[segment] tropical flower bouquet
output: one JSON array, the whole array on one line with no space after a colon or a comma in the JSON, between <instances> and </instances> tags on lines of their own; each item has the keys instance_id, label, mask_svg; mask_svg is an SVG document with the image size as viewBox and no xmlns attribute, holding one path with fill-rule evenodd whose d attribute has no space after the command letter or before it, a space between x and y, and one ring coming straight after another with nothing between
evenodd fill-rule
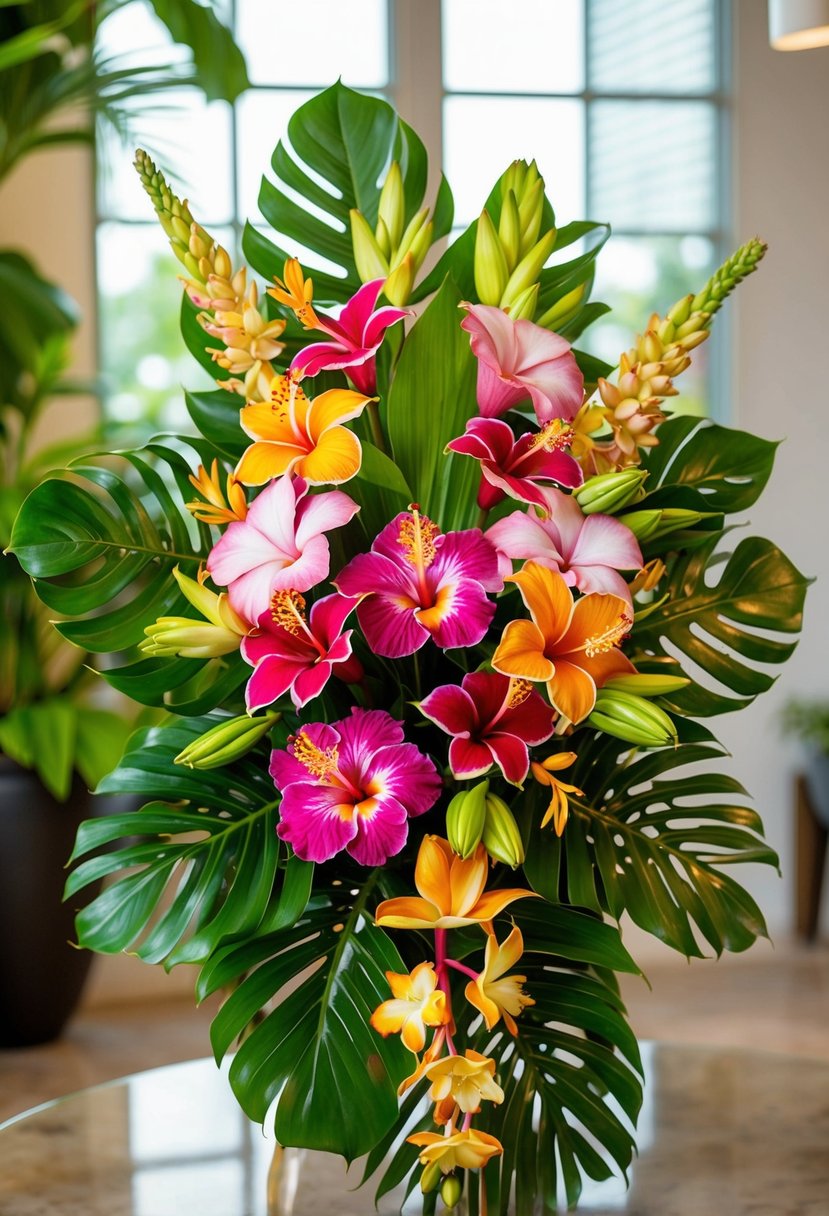
<instances>
[{"instance_id":1,"label":"tropical flower bouquet","mask_svg":"<svg viewBox=\"0 0 829 1216\"><path fill-rule=\"evenodd\" d=\"M144 795L143 810L89 821L80 831L67 896L105 875L112 881L77 917L80 944L165 965L198 964L197 998L225 994L211 1034L217 1060L234 1051L229 1080L249 1117L274 1120L277 1141L363 1158L380 1195L423 1190L426 1203L521 1214L577 1202L584 1177L602 1179L630 1164L641 1091L641 1061L620 1000L616 973L638 971L619 935L622 915L687 956L743 950L765 929L760 909L731 876L736 862L776 863L740 785L715 770L723 751L702 719L749 704L796 644L806 580L771 542L748 535L731 544L726 518L753 505L771 472L775 444L665 408L726 296L764 254L760 241L747 243L695 294L648 318L615 369L573 345L605 307L588 299L606 225L578 222L559 228L534 162L508 165L471 228L426 260L452 226L452 193L443 179L429 211L425 148L387 103L337 85L300 107L275 151L258 200L271 234L248 224L242 247L264 290L218 246L143 152L136 167L184 271L183 336L198 361L219 376L219 390L186 394L196 434L159 437L141 450L85 458L35 488L16 522L12 547L71 642L112 657L104 678L137 700L165 711L159 724L136 734L101 790Z\"/></svg>"}]
</instances>

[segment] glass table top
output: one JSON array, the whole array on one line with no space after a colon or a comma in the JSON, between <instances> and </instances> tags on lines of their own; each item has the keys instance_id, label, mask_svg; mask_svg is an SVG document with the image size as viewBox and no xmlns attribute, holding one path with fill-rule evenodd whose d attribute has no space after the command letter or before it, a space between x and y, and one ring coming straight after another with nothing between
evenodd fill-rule
<instances>
[{"instance_id":1,"label":"glass table top","mask_svg":"<svg viewBox=\"0 0 829 1216\"><path fill-rule=\"evenodd\" d=\"M209 1059L144 1072L72 1095L24 1113L0 1127L0 1215L5 1216L332 1216L368 1216L375 1211L372 1184L355 1190L361 1174L358 1162L347 1175L341 1159L302 1150L276 1150L273 1141L241 1114L225 1077ZM600 1216L829 1216L829 1063L748 1051L645 1043L643 1049L647 1085L628 1191L620 1180L586 1185L578 1211ZM400 1211L400 1195L381 1200L382 1216ZM421 1207L416 1196L403 1210L414 1214Z\"/></svg>"}]
</instances>

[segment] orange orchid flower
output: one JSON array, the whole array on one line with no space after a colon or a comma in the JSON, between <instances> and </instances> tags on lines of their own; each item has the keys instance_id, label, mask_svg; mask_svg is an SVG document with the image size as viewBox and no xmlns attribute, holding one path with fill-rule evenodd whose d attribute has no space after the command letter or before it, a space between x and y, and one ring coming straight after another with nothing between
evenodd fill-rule
<instances>
[{"instance_id":1,"label":"orange orchid flower","mask_svg":"<svg viewBox=\"0 0 829 1216\"><path fill-rule=\"evenodd\" d=\"M484 970L465 989L466 999L482 1013L488 1030L492 1029L502 1017L509 1032L517 1036L518 1030L515 1020L526 1006L532 1006L536 1002L524 992L522 986L527 976L505 973L516 964L523 952L523 938L519 929L515 926L504 942L499 945L493 932L488 935L485 956Z\"/></svg>"},{"instance_id":2,"label":"orange orchid flower","mask_svg":"<svg viewBox=\"0 0 829 1216\"><path fill-rule=\"evenodd\" d=\"M437 978L432 962L424 962L417 965L410 974L400 974L389 971L386 975L394 997L382 1003L372 1014L370 1021L373 1028L385 1037L393 1033L400 1033L404 1045L414 1053L420 1052L425 1044L427 1026L432 1027L444 1025L450 1021L451 1015L447 1005L445 992L436 988Z\"/></svg>"},{"instance_id":3,"label":"orange orchid flower","mask_svg":"<svg viewBox=\"0 0 829 1216\"><path fill-rule=\"evenodd\" d=\"M195 500L186 504L186 508L200 521L210 524L221 525L246 519L247 505L244 491L233 473L228 474L226 481L226 495L223 491L220 482L218 459L213 459L209 474L203 465L199 465L197 475L189 474L189 480L205 501Z\"/></svg>"},{"instance_id":4,"label":"orange orchid flower","mask_svg":"<svg viewBox=\"0 0 829 1216\"><path fill-rule=\"evenodd\" d=\"M486 1165L491 1158L503 1154L503 1146L496 1137L471 1127L467 1130L458 1132L450 1136L431 1132L421 1132L410 1136L406 1139L420 1148L419 1159L425 1167L437 1162L442 1173L448 1174L457 1169L478 1169Z\"/></svg>"},{"instance_id":5,"label":"orange orchid flower","mask_svg":"<svg viewBox=\"0 0 829 1216\"><path fill-rule=\"evenodd\" d=\"M299 261L295 258L290 258L285 261L283 270L284 280L274 276L275 287L267 289L268 293L280 303L292 310L305 329L317 329L318 319L312 306L313 292L313 282L311 278L306 279Z\"/></svg>"},{"instance_id":6,"label":"orange orchid flower","mask_svg":"<svg viewBox=\"0 0 829 1216\"><path fill-rule=\"evenodd\" d=\"M468 1048L463 1055L448 1055L427 1064L421 1072L431 1083L429 1098L441 1107L448 1101L466 1114L478 1112L484 1099L500 1105L504 1099L504 1092L495 1080L495 1060Z\"/></svg>"},{"instance_id":7,"label":"orange orchid flower","mask_svg":"<svg viewBox=\"0 0 829 1216\"><path fill-rule=\"evenodd\" d=\"M261 485L288 472L296 474L312 485L340 484L352 478L360 470L362 451L358 438L341 424L358 416L371 398L349 389L332 389L309 401L293 375L280 375L271 382L271 401L246 405L239 413L242 429L255 441L244 453L235 471L236 479L246 485Z\"/></svg>"},{"instance_id":8,"label":"orange orchid flower","mask_svg":"<svg viewBox=\"0 0 829 1216\"><path fill-rule=\"evenodd\" d=\"M516 583L533 620L513 620L507 624L492 660L492 667L506 675L545 682L551 704L570 722L581 722L594 708L597 689L613 675L635 672L632 662L618 650L632 623L629 605L616 595L589 593L574 601L571 590L562 575L530 560L521 570L506 580Z\"/></svg>"},{"instance_id":9,"label":"orange orchid flower","mask_svg":"<svg viewBox=\"0 0 829 1216\"><path fill-rule=\"evenodd\" d=\"M568 793L583 797L583 791L574 785L563 782L552 774L571 766L577 758L575 752L562 752L551 755L541 762L533 761L530 766L533 777L541 784L551 787L551 800L540 825L543 829L552 818L555 834L560 837L563 833L569 816Z\"/></svg>"},{"instance_id":10,"label":"orange orchid flower","mask_svg":"<svg viewBox=\"0 0 829 1216\"><path fill-rule=\"evenodd\" d=\"M496 889L484 893L488 870L488 854L481 844L466 861L455 854L447 840L434 835L427 835L421 843L415 869L415 884L421 897L400 897L382 902L377 908L376 924L393 928L442 929L489 921L514 900L535 896L534 892L521 889Z\"/></svg>"}]
</instances>

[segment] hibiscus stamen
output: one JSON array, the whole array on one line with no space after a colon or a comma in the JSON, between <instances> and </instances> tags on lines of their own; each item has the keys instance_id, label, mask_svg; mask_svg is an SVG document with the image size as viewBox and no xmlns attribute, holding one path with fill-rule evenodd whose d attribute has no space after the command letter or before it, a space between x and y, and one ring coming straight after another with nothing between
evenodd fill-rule
<instances>
[{"instance_id":1,"label":"hibiscus stamen","mask_svg":"<svg viewBox=\"0 0 829 1216\"><path fill-rule=\"evenodd\" d=\"M425 571L437 554L436 539L440 532L435 524L425 516L421 516L418 504L412 502L409 506L410 515L405 516L400 523L398 542L405 551L406 560L416 567L421 593L425 603L421 606L429 606L430 597L425 578Z\"/></svg>"},{"instance_id":2,"label":"hibiscus stamen","mask_svg":"<svg viewBox=\"0 0 829 1216\"><path fill-rule=\"evenodd\" d=\"M545 425L534 438L532 448L543 447L546 452L560 451L570 447L575 437L575 432L573 427L561 419L553 419Z\"/></svg>"},{"instance_id":3,"label":"hibiscus stamen","mask_svg":"<svg viewBox=\"0 0 829 1216\"><path fill-rule=\"evenodd\" d=\"M336 746L323 749L314 744L305 731L301 730L291 741L293 756L305 767L309 774L321 780L339 775L339 753Z\"/></svg>"},{"instance_id":4,"label":"hibiscus stamen","mask_svg":"<svg viewBox=\"0 0 829 1216\"><path fill-rule=\"evenodd\" d=\"M288 422L294 435L301 443L303 447L307 447L307 437L299 426L296 417L297 399L307 404L307 400L304 393L297 380L296 376L290 373L275 376L271 385L271 397L272 409L277 415L281 422Z\"/></svg>"},{"instance_id":5,"label":"hibiscus stamen","mask_svg":"<svg viewBox=\"0 0 829 1216\"><path fill-rule=\"evenodd\" d=\"M506 708L511 709L515 708L527 700L533 690L532 683L528 680L520 678L510 680L510 686L507 698Z\"/></svg>"},{"instance_id":6,"label":"hibiscus stamen","mask_svg":"<svg viewBox=\"0 0 829 1216\"><path fill-rule=\"evenodd\" d=\"M618 619L616 623L610 626L602 632L587 639L584 646L586 656L592 658L600 654L606 653L619 646L627 635L632 624L632 619L623 612Z\"/></svg>"},{"instance_id":7,"label":"hibiscus stamen","mask_svg":"<svg viewBox=\"0 0 829 1216\"><path fill-rule=\"evenodd\" d=\"M276 591L272 597L270 606L271 618L276 625L295 636L301 632L308 633L305 611L306 603L305 598L297 591L291 589Z\"/></svg>"}]
</instances>

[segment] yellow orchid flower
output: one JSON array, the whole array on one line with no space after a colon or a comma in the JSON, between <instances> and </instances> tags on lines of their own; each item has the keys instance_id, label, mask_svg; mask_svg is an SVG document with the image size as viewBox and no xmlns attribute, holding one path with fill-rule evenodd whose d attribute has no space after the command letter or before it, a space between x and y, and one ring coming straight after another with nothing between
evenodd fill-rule
<instances>
[{"instance_id":1,"label":"yellow orchid flower","mask_svg":"<svg viewBox=\"0 0 829 1216\"><path fill-rule=\"evenodd\" d=\"M507 971L516 964L523 952L523 938L519 929L515 927L500 946L493 932L487 935L484 969L465 989L466 999L482 1013L488 1030L492 1029L502 1017L509 1032L517 1036L518 1028L514 1019L528 1006L535 1004L534 1000L524 992L522 986L527 981L524 975L506 975Z\"/></svg>"},{"instance_id":2,"label":"yellow orchid flower","mask_svg":"<svg viewBox=\"0 0 829 1216\"><path fill-rule=\"evenodd\" d=\"M552 774L569 767L574 763L577 757L574 752L560 752L540 762L532 762L530 767L533 777L541 784L551 787L551 801L541 823L542 829L552 820L556 836L562 836L569 814L568 794L575 794L583 798L583 791L574 785L562 782Z\"/></svg>"},{"instance_id":3,"label":"yellow orchid flower","mask_svg":"<svg viewBox=\"0 0 829 1216\"><path fill-rule=\"evenodd\" d=\"M371 1015L370 1024L384 1037L399 1032L405 1046L414 1053L420 1052L425 1044L427 1026L434 1027L445 1025L451 1018L444 991L436 989L437 979L432 962L424 962L417 965L410 974L400 974L389 971L386 976L393 994L393 999L383 1002Z\"/></svg>"},{"instance_id":4,"label":"yellow orchid flower","mask_svg":"<svg viewBox=\"0 0 829 1216\"><path fill-rule=\"evenodd\" d=\"M318 319L312 306L313 292L313 282L311 278L306 279L298 258L289 258L284 262L283 279L274 276L275 286L267 289L268 294L293 311L305 330L318 328Z\"/></svg>"},{"instance_id":5,"label":"yellow orchid flower","mask_svg":"<svg viewBox=\"0 0 829 1216\"><path fill-rule=\"evenodd\" d=\"M432 1083L428 1094L432 1101L441 1104L449 1100L466 1114L478 1112L484 1099L499 1104L504 1101L504 1092L495 1081L495 1061L490 1058L471 1049L467 1049L464 1055L447 1055L426 1065L421 1072Z\"/></svg>"},{"instance_id":6,"label":"yellow orchid flower","mask_svg":"<svg viewBox=\"0 0 829 1216\"><path fill-rule=\"evenodd\" d=\"M236 478L245 485L262 485L288 472L295 473L312 485L340 484L355 476L361 466L362 450L358 438L341 424L358 416L371 398L352 390L332 389L309 401L294 377L290 374L274 377L271 385L271 402L247 404L239 413L242 429L255 441L244 453L235 471Z\"/></svg>"},{"instance_id":7,"label":"yellow orchid flower","mask_svg":"<svg viewBox=\"0 0 829 1216\"><path fill-rule=\"evenodd\" d=\"M497 1138L487 1133L470 1128L448 1136L431 1132L421 1132L410 1136L406 1139L420 1148L419 1159L425 1167L438 1162L441 1173L447 1174L457 1169L476 1169L484 1167L490 1159L503 1153L503 1146Z\"/></svg>"},{"instance_id":8,"label":"yellow orchid flower","mask_svg":"<svg viewBox=\"0 0 829 1216\"><path fill-rule=\"evenodd\" d=\"M222 490L219 479L218 460L214 458L209 474L203 465L199 465L197 475L189 475L190 482L205 501L201 502L195 500L186 504L186 509L191 512L196 519L209 524L220 525L243 520L247 517L247 504L244 491L233 473L228 474L226 482L226 495Z\"/></svg>"},{"instance_id":9,"label":"yellow orchid flower","mask_svg":"<svg viewBox=\"0 0 829 1216\"><path fill-rule=\"evenodd\" d=\"M491 920L514 900L535 896L534 892L521 889L500 889L484 892L488 870L488 854L481 844L466 861L455 854L447 840L434 835L427 835L421 843L415 869L415 884L421 897L400 897L382 902L377 908L376 924L393 928L444 929Z\"/></svg>"}]
</instances>

